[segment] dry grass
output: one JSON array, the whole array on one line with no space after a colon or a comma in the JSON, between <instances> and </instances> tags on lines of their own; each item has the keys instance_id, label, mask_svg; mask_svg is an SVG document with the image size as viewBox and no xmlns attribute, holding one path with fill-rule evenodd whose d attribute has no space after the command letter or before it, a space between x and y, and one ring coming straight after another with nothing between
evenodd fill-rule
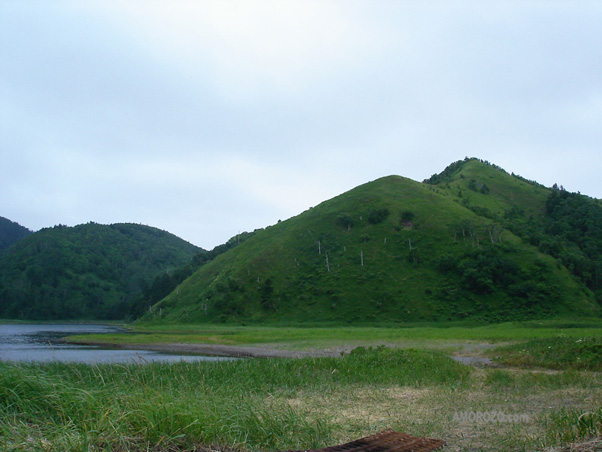
<instances>
[{"instance_id":1,"label":"dry grass","mask_svg":"<svg viewBox=\"0 0 602 452\"><path fill-rule=\"evenodd\" d=\"M551 445L556 441L546 434L550 426L549 414L568 407L585 411L596 409L602 403L602 386L564 387L553 388L548 385L536 385L524 387L516 385L493 388L487 376L491 369L475 370L474 385L464 388L431 387L417 388L395 386L381 387L360 386L353 388L342 388L326 394L299 393L287 400L288 404L312 417L321 417L329 413L333 422L337 424L341 442L386 428L391 428L414 435L440 438L448 442L444 451L452 452L481 451L535 451ZM525 415L529 419L516 422L491 422L487 420L459 419L462 412L487 413L499 412L508 415ZM552 375L548 379L558 378Z\"/></svg>"},{"instance_id":2,"label":"dry grass","mask_svg":"<svg viewBox=\"0 0 602 452\"><path fill-rule=\"evenodd\" d=\"M573 444L563 447L553 447L547 448L542 452L598 452L602 451L602 437L592 439Z\"/></svg>"},{"instance_id":3,"label":"dry grass","mask_svg":"<svg viewBox=\"0 0 602 452\"><path fill-rule=\"evenodd\" d=\"M524 369L466 368L436 352L395 350L362 351L337 359L325 358L297 360L250 360L208 365L107 366L93 369L83 366L0 366L0 377L6 378L6 415L0 437L0 446L11 443L11 451L65 450L90 451L80 438L91 435L97 450L174 451L211 450L200 443L210 444L220 440L229 447L214 446L215 450L236 449L267 451L339 444L388 428L413 435L444 439L448 443L444 451L545 451L551 452L594 451L601 445L594 440L573 446L567 444L587 437L574 428L574 414L599 410L602 405L602 374L588 371L559 371ZM491 345L483 342L433 340L421 348L444 350L453 355L483 356ZM68 422L54 422L54 409L33 421L22 413L39 407L30 405L33 397L42 408L50 402L39 391L47 391L55 405L63 411ZM93 414L113 410L114 434L108 448L97 448L113 430L106 428L107 418ZM490 420L491 413L524 416L516 422ZM71 423L80 416L96 429L91 434ZM33 387L16 399L12 391L20 388L26 379ZM172 424L160 424L166 417L157 407L162 404L171 414ZM53 436L39 430L51 421L57 425ZM81 398L92 406L90 412L80 413ZM114 386L116 397L104 387L110 380ZM137 420L140 414L141 421L129 427L124 420ZM487 415L478 418L462 415L467 413ZM73 403L65 404L63 398L69 394ZM83 392L74 392L71 387L81 387ZM184 431L187 443L179 442ZM570 410L570 415L560 416L563 410ZM147 392L153 395L151 403L147 401ZM332 354L339 356L341 349L334 349ZM127 438L138 432L141 438ZM172 434L169 444L163 437Z\"/></svg>"}]
</instances>

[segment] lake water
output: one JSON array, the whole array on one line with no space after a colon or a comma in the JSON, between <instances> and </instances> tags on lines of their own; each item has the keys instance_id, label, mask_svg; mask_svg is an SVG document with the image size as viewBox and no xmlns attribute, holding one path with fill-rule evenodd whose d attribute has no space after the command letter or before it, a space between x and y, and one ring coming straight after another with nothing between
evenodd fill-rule
<instances>
[{"instance_id":1,"label":"lake water","mask_svg":"<svg viewBox=\"0 0 602 452\"><path fill-rule=\"evenodd\" d=\"M71 335L92 333L96 334L122 332L127 330L115 326L96 324L0 324L0 361L39 362L59 361L64 362L105 363L136 363L156 361L168 362L183 361L211 361L222 360L231 358L173 354L142 350L112 349L94 346L85 346L57 343L58 339Z\"/></svg>"}]
</instances>

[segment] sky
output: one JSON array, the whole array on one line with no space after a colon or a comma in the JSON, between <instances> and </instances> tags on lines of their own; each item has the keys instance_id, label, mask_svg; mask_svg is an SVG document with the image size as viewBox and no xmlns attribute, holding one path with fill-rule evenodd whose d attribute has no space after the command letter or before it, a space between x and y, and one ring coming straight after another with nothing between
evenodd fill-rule
<instances>
[{"instance_id":1,"label":"sky","mask_svg":"<svg viewBox=\"0 0 602 452\"><path fill-rule=\"evenodd\" d=\"M546 186L563 185L566 189L602 199L602 1L521 1L264 0L97 0L0 0L0 215L33 230L63 224L132 222L158 227L208 250L239 233L272 225L368 181L394 174L421 181L465 156L481 158Z\"/></svg>"}]
</instances>

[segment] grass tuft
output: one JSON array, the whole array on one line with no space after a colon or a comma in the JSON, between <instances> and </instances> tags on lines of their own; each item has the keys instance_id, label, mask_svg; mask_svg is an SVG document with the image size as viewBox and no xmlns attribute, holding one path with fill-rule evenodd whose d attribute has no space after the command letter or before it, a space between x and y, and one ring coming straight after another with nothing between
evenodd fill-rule
<instances>
[{"instance_id":1,"label":"grass tuft","mask_svg":"<svg viewBox=\"0 0 602 452\"><path fill-rule=\"evenodd\" d=\"M569 369L598 371L602 370L602 337L569 337L562 335L552 338L535 339L520 343L500 347L495 350L496 360L502 364L523 367L541 367L555 369Z\"/></svg>"},{"instance_id":2,"label":"grass tuft","mask_svg":"<svg viewBox=\"0 0 602 452\"><path fill-rule=\"evenodd\" d=\"M548 435L554 440L564 442L572 442L584 438L589 438L602 436L602 406L598 410L586 411L571 409L564 409L550 415L550 426Z\"/></svg>"}]
</instances>

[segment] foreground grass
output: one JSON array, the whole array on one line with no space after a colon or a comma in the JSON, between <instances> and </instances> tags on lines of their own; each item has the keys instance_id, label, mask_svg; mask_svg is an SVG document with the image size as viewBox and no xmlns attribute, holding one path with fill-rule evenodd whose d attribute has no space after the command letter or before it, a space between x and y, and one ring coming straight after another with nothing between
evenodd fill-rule
<instances>
[{"instance_id":1,"label":"foreground grass","mask_svg":"<svg viewBox=\"0 0 602 452\"><path fill-rule=\"evenodd\" d=\"M473 369L459 364L439 352L380 348L359 350L340 358L277 359L195 363L122 365L22 364L0 363L0 451L143 451L191 450L209 445L255 451L302 449L326 446L353 439L385 428L445 439L449 445L445 450L529 450L590 434L601 433L594 415L584 431L582 412L597 412L602 404L602 379L599 374L573 371L552 374ZM522 415L522 422L481 422L457 416L469 412L502 413L506 415Z\"/></svg>"},{"instance_id":2,"label":"foreground grass","mask_svg":"<svg viewBox=\"0 0 602 452\"><path fill-rule=\"evenodd\" d=\"M343 388L349 391L365 385L418 387L438 385L455 386L465 384L469 374L468 369L442 355L418 351L396 351L380 349L376 351L359 350L341 359L330 358L293 360L242 360L231 362L93 366L56 364L44 365L19 365L1 364L0 369L0 409L2 414L0 426L2 450L89 450L90 446L129 449L145 449L148 445L170 447L177 445L189 447L195 444L221 444L258 450L318 447L337 436L331 412L311 412L288 403L302 392L323 396Z\"/></svg>"},{"instance_id":3,"label":"foreground grass","mask_svg":"<svg viewBox=\"0 0 602 452\"><path fill-rule=\"evenodd\" d=\"M388 427L411 434L443 438L448 442L447 451L503 451L514 450L533 451L590 436L602 435L602 375L584 370L600 370L601 322L594 320L514 323L480 326L456 324L451 326L417 325L402 327L296 327L189 325L137 325L134 330L140 334L107 335L83 338L92 342L147 344L176 342L251 346L255 345L302 350L387 344L393 348L360 349L339 358L269 359L211 363L145 364L132 365L0 364L0 450L15 451L177 451L201 449L210 445L234 450L267 451L314 448L344 442ZM460 365L435 349L454 354L459 346L478 355L487 342L486 353L499 357L501 362L527 370L475 369ZM559 372L530 371L531 366L565 369ZM487 421L491 416L501 414L511 421ZM487 418L474 418L479 412Z\"/></svg>"}]
</instances>

